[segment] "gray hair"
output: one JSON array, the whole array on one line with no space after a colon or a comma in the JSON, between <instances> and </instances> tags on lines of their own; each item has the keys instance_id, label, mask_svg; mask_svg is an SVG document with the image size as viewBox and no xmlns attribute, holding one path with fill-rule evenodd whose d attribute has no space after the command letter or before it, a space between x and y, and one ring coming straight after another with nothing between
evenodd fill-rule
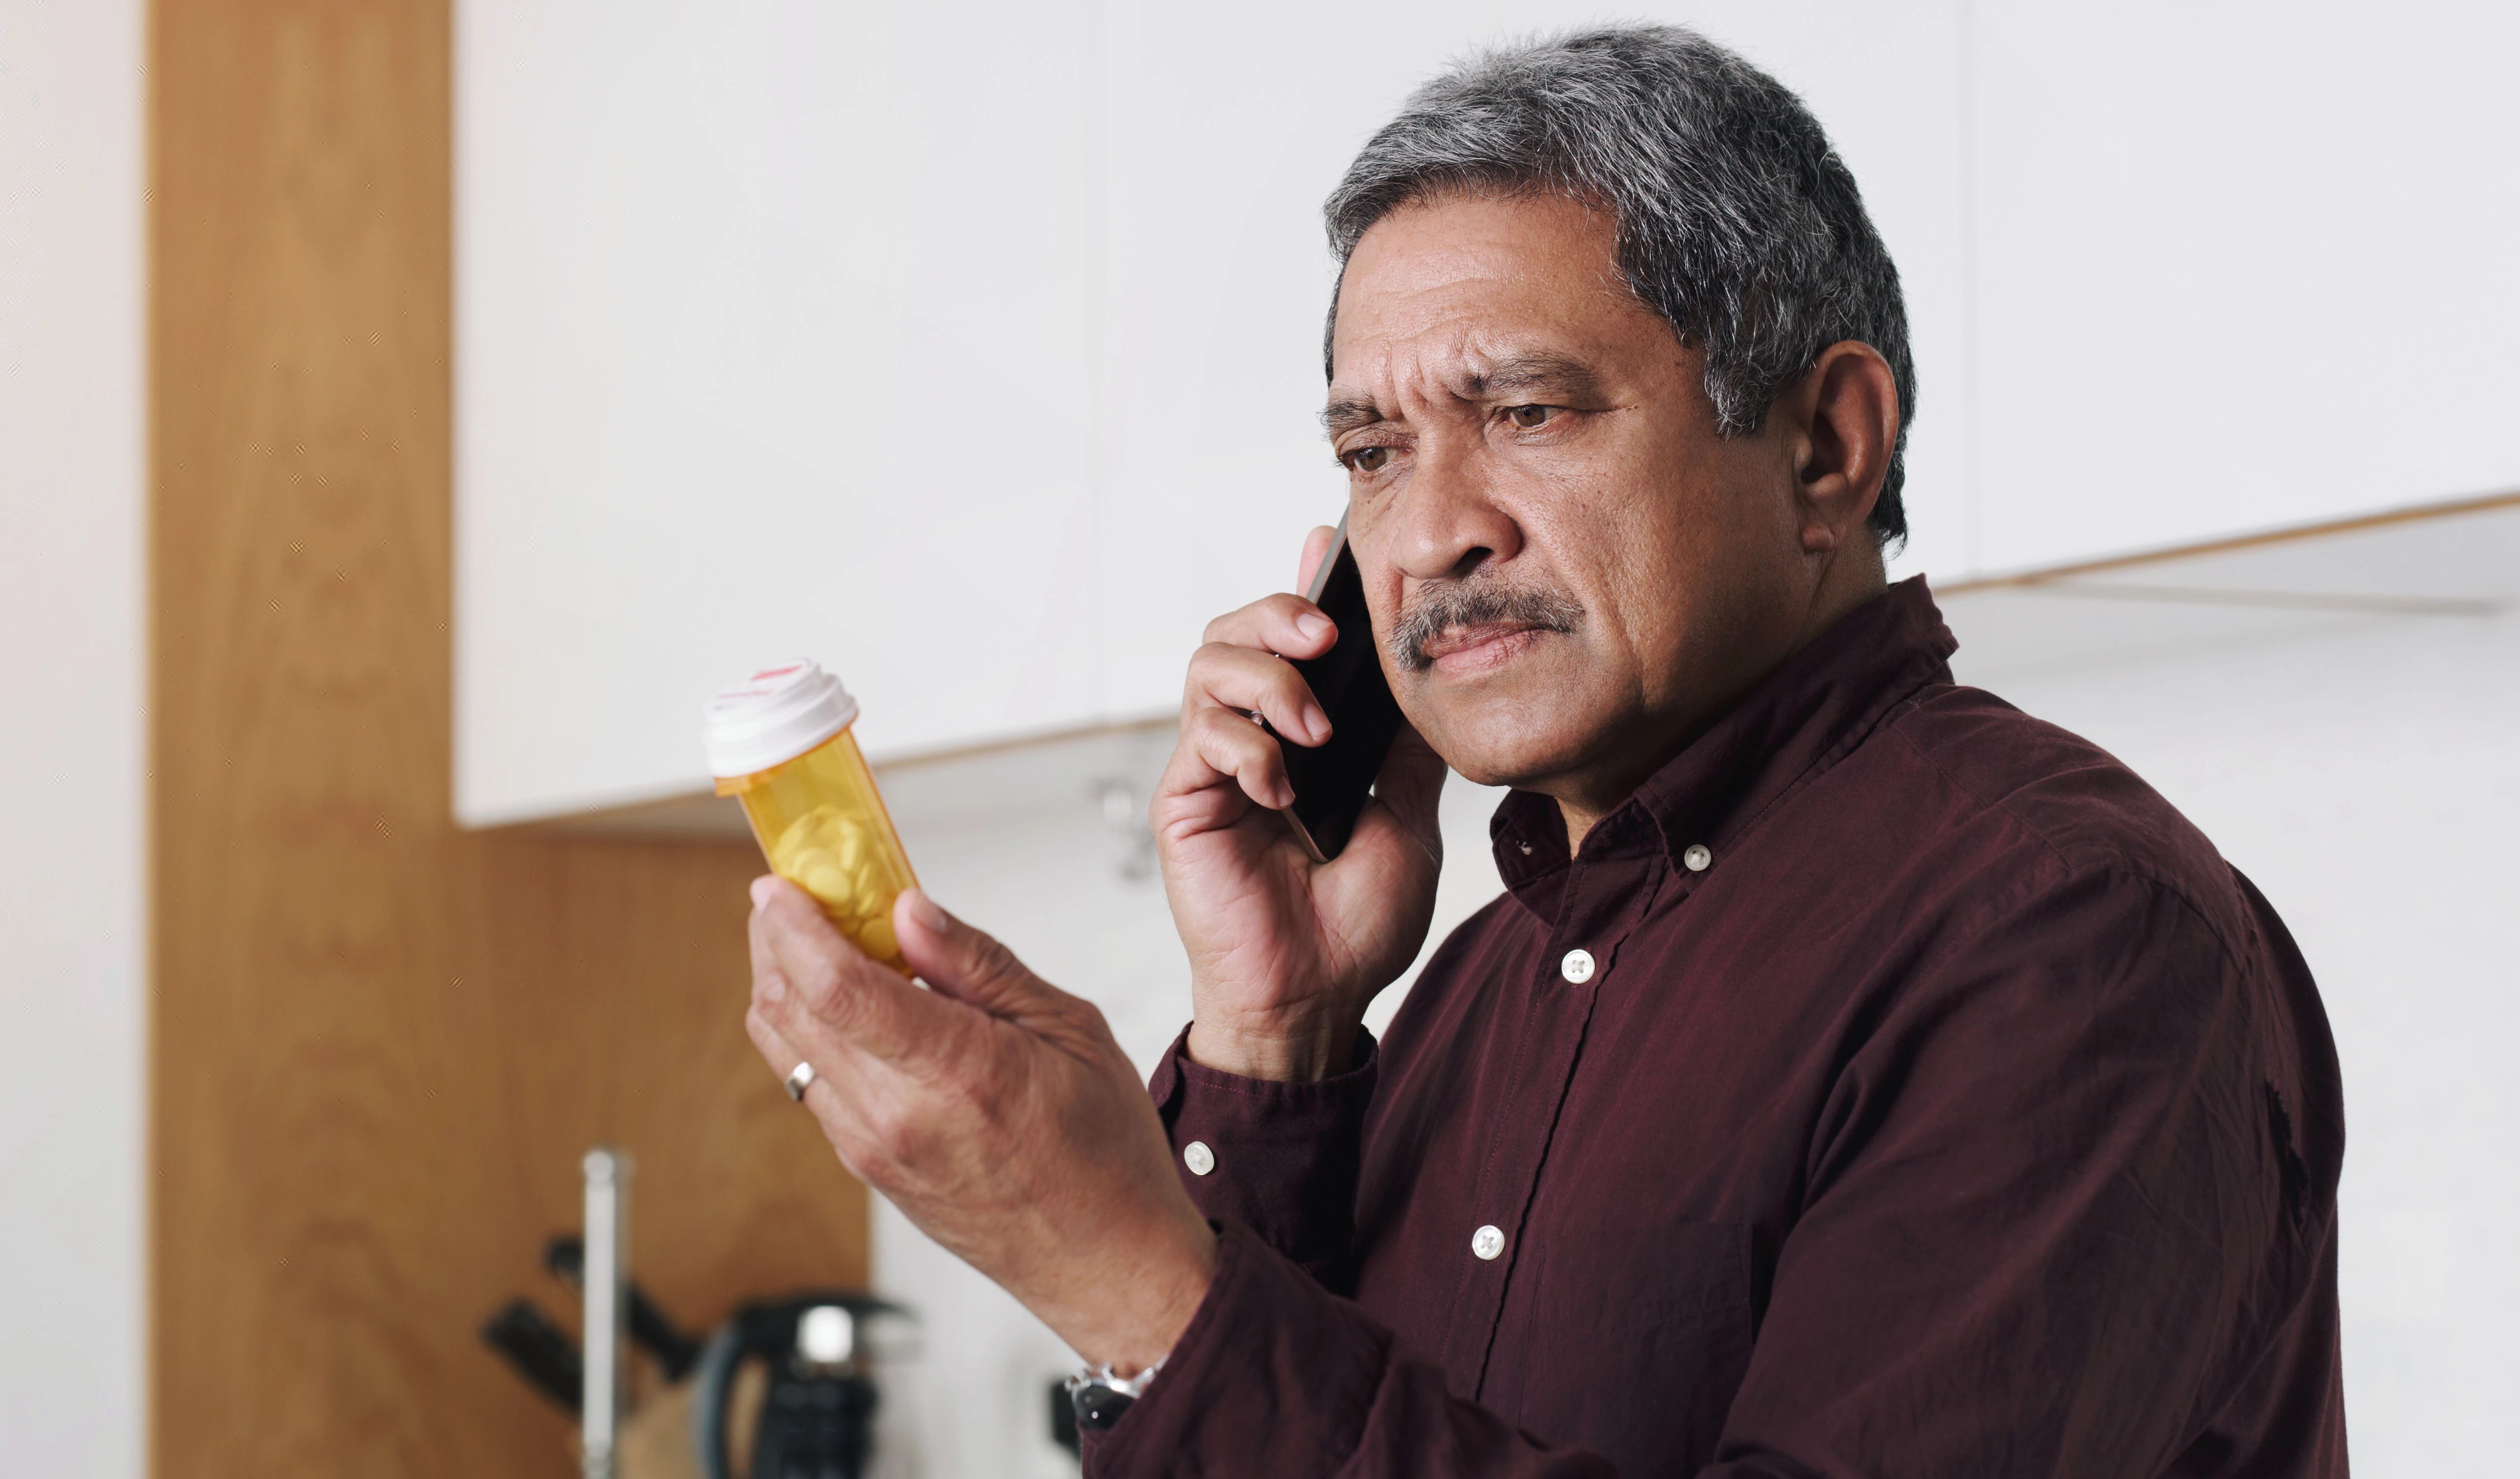
<instances>
[{"instance_id":1,"label":"gray hair","mask_svg":"<svg viewBox=\"0 0 2520 1479\"><path fill-rule=\"evenodd\" d=\"M1681 26L1628 26L1586 30L1482 53L1416 90L1397 116L1367 143L1324 206L1328 236L1341 269L1368 229L1395 209L1438 195L1480 190L1563 193L1606 209L1615 216L1618 264L1631 291L1705 357L1704 384L1726 436L1756 432L1779 389L1808 370L1829 343L1859 339L1882 353L1894 376L1902 423L1871 523L1883 544L1905 537L1904 452L1915 392L1900 280L1849 171L1807 108L1784 86L1732 53Z\"/></svg>"}]
</instances>

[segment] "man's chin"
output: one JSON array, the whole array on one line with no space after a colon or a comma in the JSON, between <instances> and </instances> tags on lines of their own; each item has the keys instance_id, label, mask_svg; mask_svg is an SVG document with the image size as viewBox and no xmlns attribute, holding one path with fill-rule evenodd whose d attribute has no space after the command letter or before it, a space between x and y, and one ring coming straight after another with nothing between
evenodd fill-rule
<instances>
[{"instance_id":1,"label":"man's chin","mask_svg":"<svg viewBox=\"0 0 2520 1479\"><path fill-rule=\"evenodd\" d=\"M1430 684L1404 697L1403 708L1415 728L1458 775L1474 784L1523 787L1580 766L1611 725L1586 722L1591 706L1574 699L1563 685L1480 684L1463 688Z\"/></svg>"}]
</instances>

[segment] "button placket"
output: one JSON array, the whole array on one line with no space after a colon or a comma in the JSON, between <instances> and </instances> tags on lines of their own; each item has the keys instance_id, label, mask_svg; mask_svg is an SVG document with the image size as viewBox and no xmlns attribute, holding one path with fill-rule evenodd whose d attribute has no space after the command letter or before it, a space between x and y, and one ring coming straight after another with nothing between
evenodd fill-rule
<instances>
[{"instance_id":1,"label":"button placket","mask_svg":"<svg viewBox=\"0 0 2520 1479\"><path fill-rule=\"evenodd\" d=\"M1472 1232L1473 1243L1440 1344L1445 1363L1474 1371L1473 1395L1485 1388L1495 1336L1523 1254L1505 1228L1521 1228L1529 1216L1556 1123L1556 1110L1573 1077L1588 1024L1620 944L1662 893L1675 871L1669 852L1657 845L1648 853L1576 859L1564 880L1561 908L1542 912L1553 926L1520 1005L1524 1017L1511 1039L1518 1045L1505 1099L1532 1109L1494 1126L1497 1142L1477 1176L1468 1205L1497 1218ZM1493 1255L1481 1254L1482 1232L1494 1230ZM1583 981L1573 982L1569 969L1583 971Z\"/></svg>"}]
</instances>

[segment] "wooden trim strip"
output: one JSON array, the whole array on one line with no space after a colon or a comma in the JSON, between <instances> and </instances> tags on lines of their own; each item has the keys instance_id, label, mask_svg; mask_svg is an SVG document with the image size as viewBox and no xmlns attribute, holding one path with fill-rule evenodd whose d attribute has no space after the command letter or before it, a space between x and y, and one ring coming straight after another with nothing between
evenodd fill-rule
<instances>
[{"instance_id":1,"label":"wooden trim strip","mask_svg":"<svg viewBox=\"0 0 2520 1479\"><path fill-rule=\"evenodd\" d=\"M2135 567L2208 555L2334 536L2382 527L2520 508L2519 489L2153 550L2012 573L1969 578L1936 588L1938 598L1995 589L2029 587L2105 571Z\"/></svg>"},{"instance_id":2,"label":"wooden trim strip","mask_svg":"<svg viewBox=\"0 0 2520 1479\"><path fill-rule=\"evenodd\" d=\"M2441 617L2489 617L2499 613L2502 605L2490 600L2261 590L2222 587L2046 582L2014 587L2042 596L2125 602L2231 606L2305 611Z\"/></svg>"}]
</instances>

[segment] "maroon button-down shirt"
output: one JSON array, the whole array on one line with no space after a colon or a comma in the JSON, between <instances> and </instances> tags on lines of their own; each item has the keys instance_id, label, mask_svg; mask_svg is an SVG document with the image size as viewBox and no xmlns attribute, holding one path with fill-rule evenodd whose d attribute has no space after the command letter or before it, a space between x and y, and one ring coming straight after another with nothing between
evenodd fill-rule
<instances>
[{"instance_id":1,"label":"maroon button-down shirt","mask_svg":"<svg viewBox=\"0 0 2520 1479\"><path fill-rule=\"evenodd\" d=\"M1446 941L1361 1067L1324 1083L1254 1082L1196 1066L1177 1047L1151 1082L1177 1150L1203 1142L1214 1167L1184 1181L1223 1232L1216 1282L1151 1389L1089 1455L1097 1476L1650 1476L2342 1475L2346 1469L2338 1348L2334 1199L2344 1138L2336 1056L2311 977L2274 912L2172 807L2104 751L1951 680L1952 640L1920 580L1868 603L1783 665L1569 851L1554 803L1515 793L1492 824L1507 892Z\"/></svg>"}]
</instances>

